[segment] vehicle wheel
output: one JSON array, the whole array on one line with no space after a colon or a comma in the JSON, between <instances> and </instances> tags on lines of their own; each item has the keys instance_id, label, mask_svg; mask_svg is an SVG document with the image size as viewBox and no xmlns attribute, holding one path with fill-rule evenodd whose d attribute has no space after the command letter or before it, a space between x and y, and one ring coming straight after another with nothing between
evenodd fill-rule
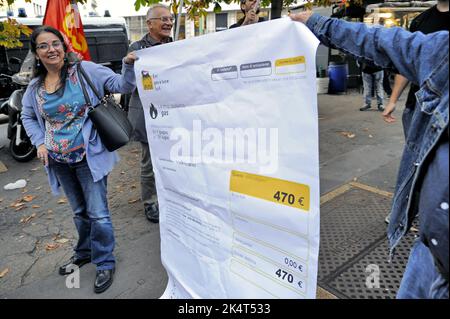
<instances>
[{"instance_id":1,"label":"vehicle wheel","mask_svg":"<svg viewBox=\"0 0 450 319\"><path fill-rule=\"evenodd\" d=\"M14 133L10 142L10 147L9 147L12 157L16 160L20 162L27 162L33 159L37 155L37 151L35 147L31 143L30 139L25 140L18 145L15 144L16 137L16 133Z\"/></svg>"}]
</instances>

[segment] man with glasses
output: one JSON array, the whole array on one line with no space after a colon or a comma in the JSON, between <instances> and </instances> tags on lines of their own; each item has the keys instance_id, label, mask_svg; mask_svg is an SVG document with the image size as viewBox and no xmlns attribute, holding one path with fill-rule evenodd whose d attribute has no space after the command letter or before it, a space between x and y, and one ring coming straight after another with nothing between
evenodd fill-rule
<instances>
[{"instance_id":1,"label":"man with glasses","mask_svg":"<svg viewBox=\"0 0 450 319\"><path fill-rule=\"evenodd\" d=\"M145 215L150 222L159 223L159 211L155 185L155 181L146 131L143 108L138 93L137 88L132 94L129 105L129 117L130 121L133 125L134 131L134 139L141 142L142 153L141 160L141 195L144 206L144 211ZM146 16L146 20L149 32L140 40L131 44L129 48L129 52L135 51L154 46L172 42L171 34L174 20L167 6L160 4L156 4L149 9Z\"/></svg>"}]
</instances>

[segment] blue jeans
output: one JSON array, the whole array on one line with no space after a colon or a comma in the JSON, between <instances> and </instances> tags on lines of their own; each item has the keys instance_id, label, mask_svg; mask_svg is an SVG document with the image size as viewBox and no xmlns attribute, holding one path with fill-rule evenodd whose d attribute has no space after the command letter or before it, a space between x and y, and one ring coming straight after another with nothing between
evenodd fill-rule
<instances>
[{"instance_id":1,"label":"blue jeans","mask_svg":"<svg viewBox=\"0 0 450 319\"><path fill-rule=\"evenodd\" d=\"M74 222L78 232L79 238L74 250L76 258L90 258L92 263L96 265L97 270L111 269L115 267L115 259L113 255L113 251L115 243L113 228L107 202L107 176L95 183L85 158L81 162L70 164L60 163L50 159L49 165L52 165L58 179L67 197L74 214Z\"/></svg>"},{"instance_id":2,"label":"blue jeans","mask_svg":"<svg viewBox=\"0 0 450 319\"><path fill-rule=\"evenodd\" d=\"M383 86L383 71L379 71L372 74L362 73L364 89L364 97L365 105L371 106L372 94L372 89L374 86L377 101L377 105L383 105L383 93L384 95Z\"/></svg>"},{"instance_id":3,"label":"blue jeans","mask_svg":"<svg viewBox=\"0 0 450 319\"><path fill-rule=\"evenodd\" d=\"M438 271L434 264L433 257L429 250L419 238L413 246L410 255L401 283L400 287L397 293L397 299L448 299L448 282Z\"/></svg>"}]
</instances>

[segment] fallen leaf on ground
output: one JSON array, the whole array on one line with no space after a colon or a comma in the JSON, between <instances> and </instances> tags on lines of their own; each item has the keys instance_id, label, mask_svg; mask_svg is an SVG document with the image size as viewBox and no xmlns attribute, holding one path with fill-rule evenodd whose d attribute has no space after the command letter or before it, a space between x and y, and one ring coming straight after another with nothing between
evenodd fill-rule
<instances>
[{"instance_id":1,"label":"fallen leaf on ground","mask_svg":"<svg viewBox=\"0 0 450 319\"><path fill-rule=\"evenodd\" d=\"M63 204L67 203L67 199L66 198L63 198L59 199L57 203L59 204Z\"/></svg>"},{"instance_id":2,"label":"fallen leaf on ground","mask_svg":"<svg viewBox=\"0 0 450 319\"><path fill-rule=\"evenodd\" d=\"M53 213L53 210L48 210L47 213Z\"/></svg>"},{"instance_id":3,"label":"fallen leaf on ground","mask_svg":"<svg viewBox=\"0 0 450 319\"><path fill-rule=\"evenodd\" d=\"M36 196L30 195L26 195L28 196L23 197L23 201L28 202L32 201Z\"/></svg>"},{"instance_id":4,"label":"fallen leaf on ground","mask_svg":"<svg viewBox=\"0 0 450 319\"><path fill-rule=\"evenodd\" d=\"M123 174L121 175L125 174L125 171L121 171L120 174Z\"/></svg>"},{"instance_id":5,"label":"fallen leaf on ground","mask_svg":"<svg viewBox=\"0 0 450 319\"><path fill-rule=\"evenodd\" d=\"M45 250L46 249L48 251L54 250L60 247L61 246L57 243L51 244L53 243L47 243L46 246Z\"/></svg>"},{"instance_id":6,"label":"fallen leaf on ground","mask_svg":"<svg viewBox=\"0 0 450 319\"><path fill-rule=\"evenodd\" d=\"M32 208L36 209L41 207L38 205L32 205Z\"/></svg>"},{"instance_id":7,"label":"fallen leaf on ground","mask_svg":"<svg viewBox=\"0 0 450 319\"><path fill-rule=\"evenodd\" d=\"M56 242L60 244L64 244L70 241L68 240L70 239L64 238L60 238L62 239L57 239Z\"/></svg>"},{"instance_id":8,"label":"fallen leaf on ground","mask_svg":"<svg viewBox=\"0 0 450 319\"><path fill-rule=\"evenodd\" d=\"M373 138L373 136L371 135L369 135L369 138Z\"/></svg>"},{"instance_id":9,"label":"fallen leaf on ground","mask_svg":"<svg viewBox=\"0 0 450 319\"><path fill-rule=\"evenodd\" d=\"M127 201L129 202L127 203L132 204L139 201L139 199L131 199Z\"/></svg>"},{"instance_id":10,"label":"fallen leaf on ground","mask_svg":"<svg viewBox=\"0 0 450 319\"><path fill-rule=\"evenodd\" d=\"M24 203L20 200L19 200L15 202L10 205L11 208L17 208L25 205L25 203Z\"/></svg>"},{"instance_id":11,"label":"fallen leaf on ground","mask_svg":"<svg viewBox=\"0 0 450 319\"><path fill-rule=\"evenodd\" d=\"M39 190L43 187L41 186L39 186L35 188L35 190Z\"/></svg>"},{"instance_id":12,"label":"fallen leaf on ground","mask_svg":"<svg viewBox=\"0 0 450 319\"><path fill-rule=\"evenodd\" d=\"M36 217L36 213L33 213L33 214L27 217L22 218L20 221L20 223L28 223L32 218Z\"/></svg>"},{"instance_id":13,"label":"fallen leaf on ground","mask_svg":"<svg viewBox=\"0 0 450 319\"><path fill-rule=\"evenodd\" d=\"M29 191L27 189L23 189L22 192L23 193L27 193Z\"/></svg>"},{"instance_id":14,"label":"fallen leaf on ground","mask_svg":"<svg viewBox=\"0 0 450 319\"><path fill-rule=\"evenodd\" d=\"M39 165L38 167L30 169L30 171L37 171L40 167Z\"/></svg>"},{"instance_id":15,"label":"fallen leaf on ground","mask_svg":"<svg viewBox=\"0 0 450 319\"><path fill-rule=\"evenodd\" d=\"M365 128L362 130L368 132L370 130L367 128Z\"/></svg>"},{"instance_id":16,"label":"fallen leaf on ground","mask_svg":"<svg viewBox=\"0 0 450 319\"><path fill-rule=\"evenodd\" d=\"M355 137L356 135L354 133L345 131L341 131L343 132L339 132L340 134L348 138L350 138L350 139Z\"/></svg>"},{"instance_id":17,"label":"fallen leaf on ground","mask_svg":"<svg viewBox=\"0 0 450 319\"><path fill-rule=\"evenodd\" d=\"M24 209L28 207L26 206L21 206L17 208L16 207L15 211L19 211Z\"/></svg>"},{"instance_id":18,"label":"fallen leaf on ground","mask_svg":"<svg viewBox=\"0 0 450 319\"><path fill-rule=\"evenodd\" d=\"M0 278L2 278L9 272L9 268L7 268L3 270L0 272Z\"/></svg>"}]
</instances>

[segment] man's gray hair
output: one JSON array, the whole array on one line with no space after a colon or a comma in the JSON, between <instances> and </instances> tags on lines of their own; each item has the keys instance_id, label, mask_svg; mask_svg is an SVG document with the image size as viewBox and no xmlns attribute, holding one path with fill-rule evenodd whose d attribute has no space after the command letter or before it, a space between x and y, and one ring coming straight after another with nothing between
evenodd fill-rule
<instances>
[{"instance_id":1,"label":"man's gray hair","mask_svg":"<svg viewBox=\"0 0 450 319\"><path fill-rule=\"evenodd\" d=\"M154 9L158 8L162 8L166 9L170 11L169 7L163 4L156 4L152 6L151 6L148 11L146 17L147 22L150 18L154 18L153 12L154 14Z\"/></svg>"}]
</instances>

